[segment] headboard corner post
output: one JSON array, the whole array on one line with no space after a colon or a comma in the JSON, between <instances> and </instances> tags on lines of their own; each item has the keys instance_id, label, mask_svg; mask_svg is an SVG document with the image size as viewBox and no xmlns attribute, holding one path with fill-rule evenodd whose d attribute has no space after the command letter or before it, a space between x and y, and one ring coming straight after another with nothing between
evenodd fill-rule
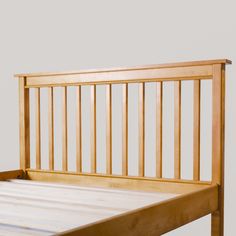
<instances>
[{"instance_id":1,"label":"headboard corner post","mask_svg":"<svg viewBox=\"0 0 236 236\"><path fill-rule=\"evenodd\" d=\"M26 77L19 77L19 133L20 153L20 168L24 170L30 167L30 111L29 92L29 88L25 88L26 82Z\"/></svg>"},{"instance_id":2,"label":"headboard corner post","mask_svg":"<svg viewBox=\"0 0 236 236\"><path fill-rule=\"evenodd\" d=\"M218 206L218 210L212 214L212 218L211 223L212 221L211 234L213 236L224 236L224 156L225 122L225 64L214 64L213 67L212 93L213 104L212 105L212 183L219 185Z\"/></svg>"}]
</instances>

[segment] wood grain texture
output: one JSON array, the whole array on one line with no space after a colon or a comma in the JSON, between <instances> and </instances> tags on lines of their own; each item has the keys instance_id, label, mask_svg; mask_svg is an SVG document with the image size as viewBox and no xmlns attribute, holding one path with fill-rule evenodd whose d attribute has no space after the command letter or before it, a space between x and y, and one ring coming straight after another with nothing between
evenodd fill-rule
<instances>
[{"instance_id":1,"label":"wood grain texture","mask_svg":"<svg viewBox=\"0 0 236 236\"><path fill-rule=\"evenodd\" d=\"M122 106L122 175L127 176L128 174L128 84L123 84L123 89L122 93L123 91L122 97L123 95Z\"/></svg>"},{"instance_id":2,"label":"wood grain texture","mask_svg":"<svg viewBox=\"0 0 236 236\"><path fill-rule=\"evenodd\" d=\"M188 194L177 198L173 201L169 201L125 214L79 228L75 231L65 232L65 235L89 235L104 234L109 235L122 232L122 235L160 235L207 214L212 214L212 236L223 236L224 232L224 150L225 64L231 62L227 60L214 60L212 61L205 61L126 68L111 69L58 73L43 73L20 76L19 81L20 111L20 160L21 174L11 173L1 175L3 179L7 176L15 178L25 178L33 180L52 181L87 186L136 190L143 190L149 192L157 192L181 193ZM30 170L30 140L29 91L31 87L36 87L36 153L39 154L40 140L40 113L39 87L49 87L49 170ZM200 181L200 90L201 80L212 79L213 85L212 150L212 182ZM193 180L183 180L181 174L181 82L185 80L193 80L194 85L193 96L194 94L193 112L194 116L193 127ZM167 81L173 81L175 94L174 111L174 179L162 179L162 84ZM145 82L157 82L156 109L156 178L145 177ZM139 83L139 164L138 177L128 177L128 83ZM111 86L118 83L123 85L122 111L122 176L115 176L112 172L112 121L111 106L112 97ZM105 175L97 174L96 151L96 88L97 84L106 84L106 149L107 163ZM91 174L82 173L81 152L82 147L81 136L81 85L91 85L91 123L90 127L91 145ZM68 140L67 129L67 86L77 85L77 95L76 142L77 146L76 157L76 172L69 172L67 165ZM62 113L63 117L62 128L63 132L62 153L63 158L62 171L53 171L54 167L53 96L53 86L62 86L63 94ZM8 192L6 183L2 183L2 187ZM38 154L36 167L40 168ZM3 210L7 208L2 201ZM0 202L4 199L0 195ZM26 222L24 216L22 220Z\"/></svg>"},{"instance_id":3,"label":"wood grain texture","mask_svg":"<svg viewBox=\"0 0 236 236\"><path fill-rule=\"evenodd\" d=\"M169 199L174 198L178 194L167 194L155 192L150 192L122 190L102 188L85 187L65 185L53 183L47 183L23 180L0 181L0 206L1 210L0 215L0 235L2 231L1 223L15 226L41 230L41 232L52 231L46 235L54 235L59 232L71 229L78 226L83 226L118 215ZM11 235L10 232L6 235Z\"/></svg>"},{"instance_id":4,"label":"wood grain texture","mask_svg":"<svg viewBox=\"0 0 236 236\"><path fill-rule=\"evenodd\" d=\"M178 81L174 82L174 177L177 179L181 178L181 81Z\"/></svg>"},{"instance_id":5,"label":"wood grain texture","mask_svg":"<svg viewBox=\"0 0 236 236\"><path fill-rule=\"evenodd\" d=\"M217 186L211 186L209 188L194 192L189 193L166 201L160 202L149 207L145 207L138 210L122 214L120 216L112 217L105 221L101 221L90 225L86 227L80 227L70 231L64 232L60 235L74 236L75 235L91 236L98 235L108 235L106 236L114 235L114 231L118 235L142 236L143 235L161 235L170 231L180 226L188 223L212 212L217 209L218 201L217 197L218 191Z\"/></svg>"},{"instance_id":6,"label":"wood grain texture","mask_svg":"<svg viewBox=\"0 0 236 236\"><path fill-rule=\"evenodd\" d=\"M23 170L21 169L17 170L13 170L0 172L0 178L1 182L2 180L11 179L23 179L25 174Z\"/></svg>"},{"instance_id":7,"label":"wood grain texture","mask_svg":"<svg viewBox=\"0 0 236 236\"><path fill-rule=\"evenodd\" d=\"M145 174L145 83L140 83L139 86L139 130L138 128L139 132L139 176L144 176Z\"/></svg>"},{"instance_id":8,"label":"wood grain texture","mask_svg":"<svg viewBox=\"0 0 236 236\"><path fill-rule=\"evenodd\" d=\"M91 123L90 129L91 129L90 137L91 141L90 146L91 144L91 151L90 149L91 155L91 173L96 173L97 164L96 151L96 85L92 85L91 88Z\"/></svg>"},{"instance_id":9,"label":"wood grain texture","mask_svg":"<svg viewBox=\"0 0 236 236\"><path fill-rule=\"evenodd\" d=\"M197 181L170 179L160 179L148 177L121 176L115 175L108 175L88 173L89 174L83 173L56 171L48 171L28 169L27 170L26 178L32 180L52 182L57 182L73 184L78 184L82 186L105 187L112 188L148 191L154 191L170 193L184 193L195 190L196 190L211 186L211 182L201 181Z\"/></svg>"},{"instance_id":10,"label":"wood grain texture","mask_svg":"<svg viewBox=\"0 0 236 236\"><path fill-rule=\"evenodd\" d=\"M67 87L63 87L62 90L62 170L64 171L68 170L68 136L67 119Z\"/></svg>"},{"instance_id":11,"label":"wood grain texture","mask_svg":"<svg viewBox=\"0 0 236 236\"><path fill-rule=\"evenodd\" d=\"M20 138L19 136L20 142L20 168L24 170L30 167L30 114L29 93L29 89L25 88L26 78L22 76L19 80L19 130Z\"/></svg>"},{"instance_id":12,"label":"wood grain texture","mask_svg":"<svg viewBox=\"0 0 236 236\"><path fill-rule=\"evenodd\" d=\"M112 87L109 83L109 85L106 85L106 172L107 174L111 174L112 172Z\"/></svg>"},{"instance_id":13,"label":"wood grain texture","mask_svg":"<svg viewBox=\"0 0 236 236\"><path fill-rule=\"evenodd\" d=\"M193 152L193 179L196 180L200 180L200 109L201 111L200 107L201 99L200 101L201 87L201 81L199 80L195 80L194 83L193 95L194 99L193 110Z\"/></svg>"},{"instance_id":14,"label":"wood grain texture","mask_svg":"<svg viewBox=\"0 0 236 236\"><path fill-rule=\"evenodd\" d=\"M156 91L156 176L157 178L161 178L162 176L162 118L163 94L163 84L164 83L160 82L155 86L157 86Z\"/></svg>"},{"instance_id":15,"label":"wood grain texture","mask_svg":"<svg viewBox=\"0 0 236 236\"><path fill-rule=\"evenodd\" d=\"M78 86L76 92L77 96L77 100L76 117L76 168L77 172L81 172L82 170L82 121L81 104L81 86Z\"/></svg>"},{"instance_id":16,"label":"wood grain texture","mask_svg":"<svg viewBox=\"0 0 236 236\"><path fill-rule=\"evenodd\" d=\"M206 79L210 79L212 76L212 66L208 65L203 65L201 66L190 66L166 68L143 68L145 69L138 68L134 70L123 70L102 72L84 73L72 74L50 75L41 76L27 77L26 86L29 87L59 86L80 85L87 85L117 83L136 83L147 82L168 81L183 80Z\"/></svg>"},{"instance_id":17,"label":"wood grain texture","mask_svg":"<svg viewBox=\"0 0 236 236\"><path fill-rule=\"evenodd\" d=\"M224 236L224 143L225 137L224 139L225 119L225 66L220 64L213 66L212 96L213 96L212 117L212 126L213 124L212 133L212 182L219 185L219 203L218 210L212 214L212 236Z\"/></svg>"},{"instance_id":18,"label":"wood grain texture","mask_svg":"<svg viewBox=\"0 0 236 236\"><path fill-rule=\"evenodd\" d=\"M53 88L48 88L48 126L49 144L49 168L50 170L54 170L54 95Z\"/></svg>"},{"instance_id":19,"label":"wood grain texture","mask_svg":"<svg viewBox=\"0 0 236 236\"><path fill-rule=\"evenodd\" d=\"M93 69L87 70L59 72L50 72L32 73L20 74L16 74L15 77L33 77L51 75L57 76L58 75L76 74L85 73L104 72L122 71L131 70L143 69L162 68L171 68L193 66L213 65L214 64L229 64L233 63L230 60L226 59L217 59L215 60L207 60L197 61L179 62L175 63L159 64L148 65L119 68Z\"/></svg>"},{"instance_id":20,"label":"wood grain texture","mask_svg":"<svg viewBox=\"0 0 236 236\"><path fill-rule=\"evenodd\" d=\"M40 112L40 88L35 88L35 123L36 127L35 131L36 147L36 167L37 169L41 169L41 131Z\"/></svg>"}]
</instances>

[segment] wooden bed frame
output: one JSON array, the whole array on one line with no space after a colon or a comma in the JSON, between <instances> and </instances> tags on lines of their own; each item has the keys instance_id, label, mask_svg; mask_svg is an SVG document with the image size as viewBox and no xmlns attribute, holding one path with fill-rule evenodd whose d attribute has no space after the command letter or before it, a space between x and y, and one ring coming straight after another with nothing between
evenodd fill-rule
<instances>
[{"instance_id":1,"label":"wooden bed frame","mask_svg":"<svg viewBox=\"0 0 236 236\"><path fill-rule=\"evenodd\" d=\"M20 170L4 172L0 174L1 180L16 178L44 181L54 181L91 186L174 193L181 193L181 195L169 200L162 202L85 226L61 233L61 235L160 235L211 213L212 219L211 236L224 236L224 125L225 103L225 65L232 62L228 60L222 59L214 60L166 64L127 68L108 69L58 73L25 74L15 75L19 80L20 124ZM181 179L181 83L184 79L194 81L193 94L194 98L193 107L194 114L193 129L193 180L185 180ZM208 182L200 179L200 102L201 80L212 80L212 126L212 180ZM162 97L163 83L174 81L175 106L174 111L174 179L163 178L162 173ZM145 82L156 82L156 122L157 126L156 133L156 178L145 177ZM128 83L139 83L139 176L129 176L128 171ZM122 175L118 176L112 173L112 84L123 84L123 100L122 153ZM106 85L106 174L96 174L96 85ZM91 85L91 173L82 173L82 167L81 86ZM67 86L76 86L77 92L76 149L76 172L68 171L67 115L67 114ZM53 93L54 87L61 87L63 91L62 154L62 171L54 171L54 126ZM41 170L40 88L47 87L49 103L48 112L49 144L49 170ZM30 169L30 103L29 90L34 88L36 96L36 169Z\"/></svg>"}]
</instances>

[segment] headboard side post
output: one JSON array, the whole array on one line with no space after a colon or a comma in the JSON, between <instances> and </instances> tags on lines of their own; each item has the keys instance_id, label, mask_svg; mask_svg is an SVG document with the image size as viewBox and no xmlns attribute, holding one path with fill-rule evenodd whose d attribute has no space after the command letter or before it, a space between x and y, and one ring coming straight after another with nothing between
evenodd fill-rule
<instances>
[{"instance_id":1,"label":"headboard side post","mask_svg":"<svg viewBox=\"0 0 236 236\"><path fill-rule=\"evenodd\" d=\"M30 167L30 114L29 93L29 88L25 88L26 81L26 77L20 77L19 80L19 131L20 137L19 135L20 149L20 168L24 170Z\"/></svg>"},{"instance_id":2,"label":"headboard side post","mask_svg":"<svg viewBox=\"0 0 236 236\"><path fill-rule=\"evenodd\" d=\"M224 134L225 112L225 64L214 64L213 67L212 98L213 96L212 117L212 176L212 183L219 185L219 199L218 197L219 205L218 210L212 214L212 236L224 236Z\"/></svg>"}]
</instances>

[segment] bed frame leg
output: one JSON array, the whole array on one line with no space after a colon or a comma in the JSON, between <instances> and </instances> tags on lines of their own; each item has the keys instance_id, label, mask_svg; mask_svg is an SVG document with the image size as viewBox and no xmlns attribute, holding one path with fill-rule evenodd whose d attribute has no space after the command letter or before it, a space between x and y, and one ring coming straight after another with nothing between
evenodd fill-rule
<instances>
[{"instance_id":1,"label":"bed frame leg","mask_svg":"<svg viewBox=\"0 0 236 236\"><path fill-rule=\"evenodd\" d=\"M218 211L217 211L213 213L212 212L211 219L211 236L224 236L224 217L222 212Z\"/></svg>"}]
</instances>

